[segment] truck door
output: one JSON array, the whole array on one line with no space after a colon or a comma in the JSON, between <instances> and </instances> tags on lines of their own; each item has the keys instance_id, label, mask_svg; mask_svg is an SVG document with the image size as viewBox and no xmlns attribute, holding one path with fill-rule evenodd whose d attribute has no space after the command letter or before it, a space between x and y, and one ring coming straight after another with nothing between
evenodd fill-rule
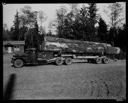
<instances>
[{"instance_id":1,"label":"truck door","mask_svg":"<svg viewBox=\"0 0 128 103\"><path fill-rule=\"evenodd\" d=\"M33 64L37 63L37 59L36 52L32 50L31 51L27 51L27 56L28 54L27 58L27 62Z\"/></svg>"},{"instance_id":2,"label":"truck door","mask_svg":"<svg viewBox=\"0 0 128 103\"><path fill-rule=\"evenodd\" d=\"M31 59L32 57L31 62L32 63L37 63L37 59L36 52L34 49L32 52Z\"/></svg>"},{"instance_id":3,"label":"truck door","mask_svg":"<svg viewBox=\"0 0 128 103\"><path fill-rule=\"evenodd\" d=\"M42 60L40 59L44 60L47 60L53 58L53 52L43 51L39 53L38 54L38 59Z\"/></svg>"}]
</instances>

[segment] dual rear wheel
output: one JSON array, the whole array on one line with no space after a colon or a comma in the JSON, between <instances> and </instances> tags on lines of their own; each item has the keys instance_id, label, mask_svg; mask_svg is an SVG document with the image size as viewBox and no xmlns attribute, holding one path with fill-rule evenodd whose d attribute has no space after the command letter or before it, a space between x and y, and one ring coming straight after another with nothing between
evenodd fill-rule
<instances>
[{"instance_id":1,"label":"dual rear wheel","mask_svg":"<svg viewBox=\"0 0 128 103\"><path fill-rule=\"evenodd\" d=\"M72 58L68 57L70 58L66 58L64 59L60 57L58 57L55 62L57 66L58 65L62 65L63 63L67 65L73 64L72 63Z\"/></svg>"},{"instance_id":2,"label":"dual rear wheel","mask_svg":"<svg viewBox=\"0 0 128 103\"><path fill-rule=\"evenodd\" d=\"M72 64L72 58L66 58L64 62L67 66L68 65Z\"/></svg>"},{"instance_id":3,"label":"dual rear wheel","mask_svg":"<svg viewBox=\"0 0 128 103\"><path fill-rule=\"evenodd\" d=\"M106 57L105 58L104 57L102 61L104 64L108 64L110 61L110 59Z\"/></svg>"},{"instance_id":4,"label":"dual rear wheel","mask_svg":"<svg viewBox=\"0 0 128 103\"><path fill-rule=\"evenodd\" d=\"M98 64L102 64L100 63L108 64L110 61L110 59L106 57L101 58L101 57L97 58L96 57L95 62Z\"/></svg>"}]
</instances>

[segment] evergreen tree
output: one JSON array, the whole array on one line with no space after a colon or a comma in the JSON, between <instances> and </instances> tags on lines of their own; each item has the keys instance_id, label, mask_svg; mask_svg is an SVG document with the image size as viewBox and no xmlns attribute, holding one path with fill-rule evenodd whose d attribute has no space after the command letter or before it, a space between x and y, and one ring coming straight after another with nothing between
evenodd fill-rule
<instances>
[{"instance_id":1,"label":"evergreen tree","mask_svg":"<svg viewBox=\"0 0 128 103\"><path fill-rule=\"evenodd\" d=\"M20 20L20 26L23 27L24 26L30 28L32 25L33 27L33 25L35 22L37 18L37 12L32 11L31 7L29 6L24 6L24 8L21 8L21 12L20 10L21 15L19 16Z\"/></svg>"},{"instance_id":2,"label":"evergreen tree","mask_svg":"<svg viewBox=\"0 0 128 103\"><path fill-rule=\"evenodd\" d=\"M111 27L109 30L109 38L108 36L109 44L110 42L113 46L114 44L114 38L113 31L114 33L114 28Z\"/></svg>"},{"instance_id":3,"label":"evergreen tree","mask_svg":"<svg viewBox=\"0 0 128 103\"><path fill-rule=\"evenodd\" d=\"M20 28L19 31L19 40L24 40L25 36L24 38L26 31L27 33L28 28L24 26Z\"/></svg>"},{"instance_id":4,"label":"evergreen tree","mask_svg":"<svg viewBox=\"0 0 128 103\"><path fill-rule=\"evenodd\" d=\"M112 37L111 35L112 39L111 43L114 47L115 43L114 40L115 40L117 33L116 34L116 29L118 25L118 23L120 23L123 19L124 18L120 18L120 15L122 11L122 8L120 3L116 2L117 3L110 4L109 7L111 11L110 15L108 16L110 16L111 24L111 30L112 34L111 32Z\"/></svg>"},{"instance_id":5,"label":"evergreen tree","mask_svg":"<svg viewBox=\"0 0 128 103\"><path fill-rule=\"evenodd\" d=\"M88 7L89 11L88 10L89 14L89 24L88 22L89 26L88 25L89 28L88 29L90 33L89 32L90 38L89 39L93 41L95 41L95 36L96 38L95 31L95 25L97 21L96 18L97 20L96 10L97 12L96 3L89 3L89 9Z\"/></svg>"},{"instance_id":6,"label":"evergreen tree","mask_svg":"<svg viewBox=\"0 0 128 103\"><path fill-rule=\"evenodd\" d=\"M13 40L19 40L19 25L20 23L19 18L19 14L20 13L16 12L14 23L14 24L11 30L13 36L12 37Z\"/></svg>"},{"instance_id":7,"label":"evergreen tree","mask_svg":"<svg viewBox=\"0 0 128 103\"><path fill-rule=\"evenodd\" d=\"M98 32L98 36L100 39L100 41L105 42L107 42L107 26L105 22L102 18L100 18L99 23Z\"/></svg>"},{"instance_id":8,"label":"evergreen tree","mask_svg":"<svg viewBox=\"0 0 128 103\"><path fill-rule=\"evenodd\" d=\"M59 9L59 12L57 12L58 27L57 28L58 32L58 36L64 38L72 39L83 40L90 40L95 41L96 36L95 34L96 30L95 25L97 21L96 18L97 20L96 10L97 12L96 5L95 3L91 3L90 2L89 7L85 7L84 4L81 9L78 10L76 5L71 5L71 11L67 13L65 12L61 12L66 10L62 9Z\"/></svg>"},{"instance_id":9,"label":"evergreen tree","mask_svg":"<svg viewBox=\"0 0 128 103\"><path fill-rule=\"evenodd\" d=\"M120 47L121 47L121 48L125 53L126 51L127 42L126 31L126 24L124 24L122 29L120 28L118 29L118 33L117 37L118 35L116 45Z\"/></svg>"},{"instance_id":10,"label":"evergreen tree","mask_svg":"<svg viewBox=\"0 0 128 103\"><path fill-rule=\"evenodd\" d=\"M3 27L3 40L6 40L4 41L9 40L11 39L10 34L10 32L7 27L7 24L4 24Z\"/></svg>"},{"instance_id":11,"label":"evergreen tree","mask_svg":"<svg viewBox=\"0 0 128 103\"><path fill-rule=\"evenodd\" d=\"M23 25L21 26L22 23L21 22L20 15L19 17L19 12L16 12L15 19L14 20L14 24L11 28L11 36L12 40L24 40L24 35L26 32L27 31L27 27L26 27Z\"/></svg>"},{"instance_id":12,"label":"evergreen tree","mask_svg":"<svg viewBox=\"0 0 128 103\"><path fill-rule=\"evenodd\" d=\"M90 34L89 30L91 29L88 29L89 23L89 15L88 8L83 5L83 6L80 10L79 14L78 15L80 16L77 16L76 23L78 28L77 33L77 34L79 38L79 39L84 40L89 40L89 32Z\"/></svg>"},{"instance_id":13,"label":"evergreen tree","mask_svg":"<svg viewBox=\"0 0 128 103\"><path fill-rule=\"evenodd\" d=\"M57 10L57 18L58 24L57 28L58 36L61 38L65 38L66 36L65 37L64 24L65 16L67 12L67 11L65 7L61 7L61 8Z\"/></svg>"},{"instance_id":14,"label":"evergreen tree","mask_svg":"<svg viewBox=\"0 0 128 103\"><path fill-rule=\"evenodd\" d=\"M36 21L35 24L34 28L30 28L25 34L25 49L30 48L36 48L38 51L40 49L39 45L40 47L40 39L38 31L38 26Z\"/></svg>"}]
</instances>

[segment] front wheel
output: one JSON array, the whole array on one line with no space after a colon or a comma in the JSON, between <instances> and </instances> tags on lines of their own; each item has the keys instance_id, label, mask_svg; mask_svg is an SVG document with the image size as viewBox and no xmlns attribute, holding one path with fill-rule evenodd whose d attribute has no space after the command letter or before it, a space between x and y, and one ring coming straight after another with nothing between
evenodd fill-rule
<instances>
[{"instance_id":1,"label":"front wheel","mask_svg":"<svg viewBox=\"0 0 128 103\"><path fill-rule=\"evenodd\" d=\"M14 67L19 68L23 67L24 63L22 59L17 59L15 60L14 61Z\"/></svg>"}]
</instances>

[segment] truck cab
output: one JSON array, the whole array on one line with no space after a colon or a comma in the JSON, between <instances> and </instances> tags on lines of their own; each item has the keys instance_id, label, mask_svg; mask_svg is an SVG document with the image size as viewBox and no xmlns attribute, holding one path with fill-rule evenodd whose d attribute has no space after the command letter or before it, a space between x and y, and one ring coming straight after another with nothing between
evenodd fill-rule
<instances>
[{"instance_id":1,"label":"truck cab","mask_svg":"<svg viewBox=\"0 0 128 103\"><path fill-rule=\"evenodd\" d=\"M55 51L45 50L39 51L34 48L28 48L30 49L26 49L24 53L22 53L18 52L13 55L11 62L13 65L13 66L18 68L22 67L27 64L37 65L40 64L47 62L51 62L54 61L54 58L58 57L60 53L60 51Z\"/></svg>"}]
</instances>

